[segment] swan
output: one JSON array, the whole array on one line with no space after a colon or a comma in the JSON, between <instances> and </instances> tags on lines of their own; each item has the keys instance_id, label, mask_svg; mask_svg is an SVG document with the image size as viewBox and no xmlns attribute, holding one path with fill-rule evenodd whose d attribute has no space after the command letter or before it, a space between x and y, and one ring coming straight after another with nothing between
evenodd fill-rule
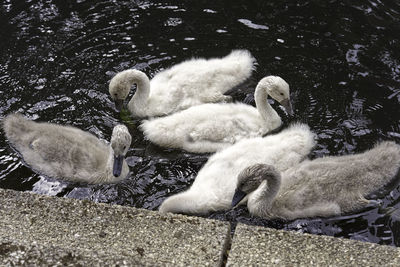
<instances>
[{"instance_id":1,"label":"swan","mask_svg":"<svg viewBox=\"0 0 400 267\"><path fill-rule=\"evenodd\" d=\"M113 130L110 145L107 145L93 135L71 126L63 126L50 123L40 123L34 122L25 118L20 114L11 114L3 119L3 129L8 140L20 153L26 163L39 172L47 176L76 182L97 183L110 183L119 181L125 179L129 172L129 168L124 158L128 150L131 143L131 136L126 126L122 125L115 126Z\"/></svg>"},{"instance_id":2,"label":"swan","mask_svg":"<svg viewBox=\"0 0 400 267\"><path fill-rule=\"evenodd\" d=\"M314 135L310 130L308 126L304 124L293 124L278 134L242 140L235 144L212 155L199 172L192 185L188 190L169 197L159 206L159 211L163 213L167 212L191 214L206 214L212 211L223 210L228 210L231 206L231 201L235 190L238 174L246 167L259 163L264 163L273 164L281 171L285 170L301 161L311 150L314 145Z\"/></svg>"},{"instance_id":3,"label":"swan","mask_svg":"<svg viewBox=\"0 0 400 267\"><path fill-rule=\"evenodd\" d=\"M375 201L367 200L366 196L386 185L395 177L400 167L400 145L390 141L386 141L376 145L370 150L363 153L353 155L324 157L313 160L307 160L287 170L282 172L272 165L258 164L248 167L239 174L235 194L232 201L232 207L247 197L247 206L250 213L256 216L269 219L278 218L289 220L299 218L319 216L324 217L346 213L358 210Z\"/></svg>"},{"instance_id":4,"label":"swan","mask_svg":"<svg viewBox=\"0 0 400 267\"><path fill-rule=\"evenodd\" d=\"M208 60L201 58L188 60L174 66L158 73L150 80L143 72L133 69L126 70L118 73L112 78L109 84L109 92L116 105L117 109L121 110L124 100L127 98L133 84L136 84L137 88L136 92L128 104L128 109L133 116L141 118L167 115L176 111L185 109L191 106L212 102L231 101L232 98L223 94L230 89L243 82L250 76L254 68L255 60L248 50L233 50L230 54L222 58L213 58Z\"/></svg>"},{"instance_id":5,"label":"swan","mask_svg":"<svg viewBox=\"0 0 400 267\"><path fill-rule=\"evenodd\" d=\"M255 90L255 95L256 109L252 106L241 103L220 103L206 104L195 106L168 116L144 121L140 126L146 138L156 144L163 147L183 149L190 152L201 153L214 152L231 145L242 139L261 136L281 126L281 118L268 102L267 97L269 95L283 105L287 112L291 115L293 114L290 101L290 92L288 83L280 77L276 76L267 76L260 80Z\"/></svg>"}]
</instances>

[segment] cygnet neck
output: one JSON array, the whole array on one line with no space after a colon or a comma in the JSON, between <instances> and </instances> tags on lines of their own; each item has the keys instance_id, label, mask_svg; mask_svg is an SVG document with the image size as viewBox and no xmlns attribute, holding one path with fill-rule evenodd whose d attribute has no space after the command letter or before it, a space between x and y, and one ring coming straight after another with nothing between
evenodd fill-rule
<instances>
[{"instance_id":1,"label":"cygnet neck","mask_svg":"<svg viewBox=\"0 0 400 267\"><path fill-rule=\"evenodd\" d=\"M279 191L281 183L281 177L279 173L274 174L276 175L264 174L262 177L262 181L259 187L249 196L248 203L248 207L250 212L257 215L264 216L261 214L268 214L273 202Z\"/></svg>"},{"instance_id":2,"label":"cygnet neck","mask_svg":"<svg viewBox=\"0 0 400 267\"><path fill-rule=\"evenodd\" d=\"M113 177L113 168L114 156L114 152L110 145L109 147L108 145L109 150L108 152L106 168L105 173L106 171L106 177Z\"/></svg>"},{"instance_id":3,"label":"cygnet neck","mask_svg":"<svg viewBox=\"0 0 400 267\"><path fill-rule=\"evenodd\" d=\"M146 74L138 70L130 70L127 76L127 82L130 84L130 88L133 84L136 84L137 88L135 93L131 100L129 102L129 106L131 103L135 103L135 105L141 105L139 104L145 105L149 97L150 93L150 81Z\"/></svg>"},{"instance_id":4,"label":"cygnet neck","mask_svg":"<svg viewBox=\"0 0 400 267\"><path fill-rule=\"evenodd\" d=\"M281 122L281 120L279 116L269 103L268 101L268 97L269 95L267 91L269 85L264 81L262 79L258 84L254 92L256 107L268 131L276 128L280 126Z\"/></svg>"}]
</instances>

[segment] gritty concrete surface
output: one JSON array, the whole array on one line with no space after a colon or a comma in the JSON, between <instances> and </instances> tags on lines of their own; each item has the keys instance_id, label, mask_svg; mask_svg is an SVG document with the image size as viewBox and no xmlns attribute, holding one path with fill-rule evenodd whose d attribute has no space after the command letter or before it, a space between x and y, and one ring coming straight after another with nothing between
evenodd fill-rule
<instances>
[{"instance_id":1,"label":"gritty concrete surface","mask_svg":"<svg viewBox=\"0 0 400 267\"><path fill-rule=\"evenodd\" d=\"M238 224L235 230L231 248L228 259L227 266L400 266L400 249L388 246L383 246L376 244L326 236L320 236L272 229Z\"/></svg>"},{"instance_id":2,"label":"gritty concrete surface","mask_svg":"<svg viewBox=\"0 0 400 267\"><path fill-rule=\"evenodd\" d=\"M226 222L172 214L163 215L158 212L72 199L52 197L8 190L0 189L0 266L224 266L224 253L228 254L227 266L400 266L400 249L392 247L345 239L297 233L241 224L236 227L230 250L230 225Z\"/></svg>"},{"instance_id":3,"label":"gritty concrete surface","mask_svg":"<svg viewBox=\"0 0 400 267\"><path fill-rule=\"evenodd\" d=\"M221 266L223 255L230 240L230 227L228 223L214 220L170 214L162 215L157 212L115 205L99 204L91 202L72 199L52 197L0 189L0 266L126 266L138 265L147 266Z\"/></svg>"}]
</instances>

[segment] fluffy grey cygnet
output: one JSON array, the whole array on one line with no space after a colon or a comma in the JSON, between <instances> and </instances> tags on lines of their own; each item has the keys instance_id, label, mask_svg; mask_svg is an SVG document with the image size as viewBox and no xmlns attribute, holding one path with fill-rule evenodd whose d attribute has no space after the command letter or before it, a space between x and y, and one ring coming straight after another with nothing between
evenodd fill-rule
<instances>
[{"instance_id":1,"label":"fluffy grey cygnet","mask_svg":"<svg viewBox=\"0 0 400 267\"><path fill-rule=\"evenodd\" d=\"M364 208L370 201L364 197L389 183L396 175L400 167L400 146L393 142L386 141L376 145L374 148L363 153L353 155L325 157L313 160L307 160L281 173L276 170L272 165L258 164L248 167L239 174L235 194L232 201L232 207L240 202L244 203L247 198L247 206L251 214L269 219L273 218L290 219L319 216L324 217L352 212Z\"/></svg>"},{"instance_id":2,"label":"fluffy grey cygnet","mask_svg":"<svg viewBox=\"0 0 400 267\"><path fill-rule=\"evenodd\" d=\"M151 80L142 72L138 70L132 69L125 70L118 73L111 79L109 86L109 92L118 109L122 108L124 100L128 97L130 91L133 84L136 84L137 88L135 93L128 103L128 108L133 117L147 117L162 116L197 105L206 103L225 102L230 102L232 98L223 94L243 82L249 77L254 69L255 60L248 50L234 50L228 55L222 58L214 58L208 59L200 58L196 58L182 62L160 72L154 76Z\"/></svg>"},{"instance_id":3,"label":"fluffy grey cygnet","mask_svg":"<svg viewBox=\"0 0 400 267\"><path fill-rule=\"evenodd\" d=\"M111 139L110 146L93 135L71 126L64 126L48 123L39 123L29 120L18 114L11 114L4 118L3 127L6 136L9 141L21 154L25 162L35 170L47 176L76 182L99 183L112 183L125 179L129 172L129 168L124 158L128 150L131 143L131 136L126 126L122 125L118 125L114 127Z\"/></svg>"}]
</instances>

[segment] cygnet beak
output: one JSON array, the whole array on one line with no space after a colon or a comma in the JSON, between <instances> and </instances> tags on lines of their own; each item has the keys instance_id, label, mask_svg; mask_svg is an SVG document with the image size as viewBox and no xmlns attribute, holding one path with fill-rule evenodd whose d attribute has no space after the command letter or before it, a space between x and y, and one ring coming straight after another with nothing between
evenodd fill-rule
<instances>
[{"instance_id":1,"label":"cygnet beak","mask_svg":"<svg viewBox=\"0 0 400 267\"><path fill-rule=\"evenodd\" d=\"M121 111L123 107L124 101L123 99L117 99L114 101L116 109L119 111Z\"/></svg>"},{"instance_id":2,"label":"cygnet beak","mask_svg":"<svg viewBox=\"0 0 400 267\"><path fill-rule=\"evenodd\" d=\"M121 155L117 156L114 156L113 173L113 174L115 177L119 177L121 175L123 163L124 157Z\"/></svg>"},{"instance_id":3,"label":"cygnet beak","mask_svg":"<svg viewBox=\"0 0 400 267\"><path fill-rule=\"evenodd\" d=\"M287 98L281 101L280 102L280 103L285 109L287 113L291 116L295 115L294 114L293 109L292 111L292 106L289 98Z\"/></svg>"},{"instance_id":4,"label":"cygnet beak","mask_svg":"<svg viewBox=\"0 0 400 267\"><path fill-rule=\"evenodd\" d=\"M233 197L231 205L231 207L235 207L247 194L239 189L236 189L236 190Z\"/></svg>"}]
</instances>

